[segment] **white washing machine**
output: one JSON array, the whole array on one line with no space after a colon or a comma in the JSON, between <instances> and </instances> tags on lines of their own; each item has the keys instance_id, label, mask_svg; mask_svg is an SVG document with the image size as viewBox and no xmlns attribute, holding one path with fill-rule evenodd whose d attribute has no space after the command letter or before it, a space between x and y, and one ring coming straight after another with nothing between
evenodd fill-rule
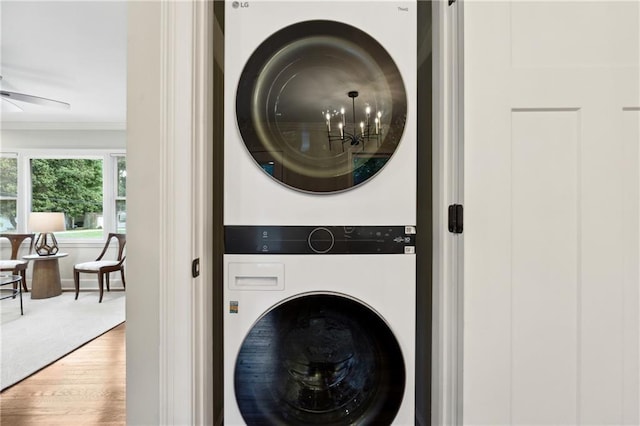
<instances>
[{"instance_id":1,"label":"white washing machine","mask_svg":"<svg viewBox=\"0 0 640 426\"><path fill-rule=\"evenodd\" d=\"M224 181L224 225L362 225L415 224L416 174L416 19L416 1L277 1L251 0L225 2Z\"/></svg>"},{"instance_id":2,"label":"white washing machine","mask_svg":"<svg viewBox=\"0 0 640 426\"><path fill-rule=\"evenodd\" d=\"M228 425L282 425L415 424L415 322L416 126L417 122L416 77L416 1L252 1L225 1L224 128L224 211L225 243L223 304L224 350L224 422Z\"/></svg>"},{"instance_id":3,"label":"white washing machine","mask_svg":"<svg viewBox=\"0 0 640 426\"><path fill-rule=\"evenodd\" d=\"M224 424L235 425L413 425L415 421L415 377L415 227L381 227L233 226L225 228L224 283ZM266 246L270 255L261 254Z\"/></svg>"}]
</instances>

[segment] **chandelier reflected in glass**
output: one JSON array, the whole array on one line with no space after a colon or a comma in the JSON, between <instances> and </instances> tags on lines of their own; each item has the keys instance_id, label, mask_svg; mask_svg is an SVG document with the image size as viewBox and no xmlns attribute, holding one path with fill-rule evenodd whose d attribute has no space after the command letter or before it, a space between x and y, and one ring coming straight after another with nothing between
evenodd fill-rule
<instances>
[{"instance_id":1,"label":"chandelier reflected in glass","mask_svg":"<svg viewBox=\"0 0 640 426\"><path fill-rule=\"evenodd\" d=\"M327 134L329 150L332 151L332 142L339 141L343 152L345 152L345 144L354 147L360 145L363 152L366 143L374 141L379 148L383 133L382 124L382 111L375 111L372 118L372 112L371 107L367 104L364 111L364 119L358 123L358 119L356 113L355 100L359 95L358 91L348 91L348 97L352 99L352 122L347 122L345 115L345 109L343 106L339 111L329 109L323 112L327 128ZM332 121L336 122L336 116L338 120L335 131L332 127Z\"/></svg>"}]
</instances>

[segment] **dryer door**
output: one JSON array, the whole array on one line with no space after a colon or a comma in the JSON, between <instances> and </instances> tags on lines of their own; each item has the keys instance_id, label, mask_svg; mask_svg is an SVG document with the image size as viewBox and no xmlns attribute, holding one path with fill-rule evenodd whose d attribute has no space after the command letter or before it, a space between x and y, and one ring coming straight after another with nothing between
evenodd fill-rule
<instances>
[{"instance_id":1,"label":"dryer door","mask_svg":"<svg viewBox=\"0 0 640 426\"><path fill-rule=\"evenodd\" d=\"M333 294L311 294L287 300L269 311L258 320L244 340L236 361L234 376L235 395L241 414L248 425L282 424L303 425L391 424L401 405L405 384L405 367L400 347L392 332L382 318L368 307L350 298Z\"/></svg>"},{"instance_id":2,"label":"dryer door","mask_svg":"<svg viewBox=\"0 0 640 426\"><path fill-rule=\"evenodd\" d=\"M236 100L237 121L244 143L253 158L263 171L285 185L304 192L323 193L341 191L363 183L378 173L397 149L403 133L407 114L407 99L401 75L390 55L376 40L357 28L339 22L315 20L294 24L275 33L261 44L249 59L240 77Z\"/></svg>"}]
</instances>

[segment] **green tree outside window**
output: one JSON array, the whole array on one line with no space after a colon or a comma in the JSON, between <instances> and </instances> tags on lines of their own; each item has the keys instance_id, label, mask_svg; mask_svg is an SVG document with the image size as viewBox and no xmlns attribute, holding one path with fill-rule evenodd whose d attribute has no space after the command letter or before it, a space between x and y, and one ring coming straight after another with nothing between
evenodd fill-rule
<instances>
[{"instance_id":1,"label":"green tree outside window","mask_svg":"<svg viewBox=\"0 0 640 426\"><path fill-rule=\"evenodd\" d=\"M53 211L58 212L64 212L67 220L67 229L99 229L103 228L102 217L103 181L102 160L84 159L31 159L32 198L31 210L35 212ZM94 232L86 237L101 237L101 233Z\"/></svg>"}]
</instances>

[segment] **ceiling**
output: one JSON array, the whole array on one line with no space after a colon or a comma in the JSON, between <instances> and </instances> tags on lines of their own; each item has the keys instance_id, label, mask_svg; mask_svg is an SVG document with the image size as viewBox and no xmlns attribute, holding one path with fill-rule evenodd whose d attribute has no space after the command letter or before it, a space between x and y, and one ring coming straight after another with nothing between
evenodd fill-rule
<instances>
[{"instance_id":1,"label":"ceiling","mask_svg":"<svg viewBox=\"0 0 640 426\"><path fill-rule=\"evenodd\" d=\"M0 5L0 74L3 78L0 82L2 90L22 93L66 102L71 105L70 109L60 109L15 101L23 111L1 100L0 121L3 129L44 129L126 129L126 20L127 6L125 1L27 1L1 0Z\"/></svg>"}]
</instances>

